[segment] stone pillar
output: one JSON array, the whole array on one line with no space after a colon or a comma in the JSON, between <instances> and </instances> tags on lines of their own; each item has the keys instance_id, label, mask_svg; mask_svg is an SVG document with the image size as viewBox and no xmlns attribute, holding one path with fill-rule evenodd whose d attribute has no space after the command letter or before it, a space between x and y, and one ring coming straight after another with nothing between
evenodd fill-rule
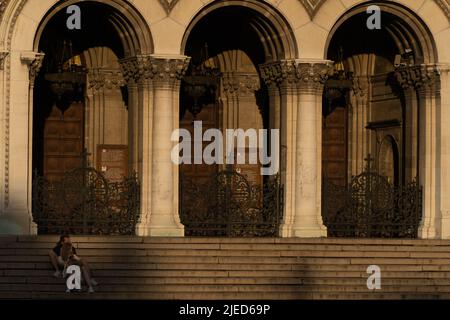
<instances>
[{"instance_id":1,"label":"stone pillar","mask_svg":"<svg viewBox=\"0 0 450 320\"><path fill-rule=\"evenodd\" d=\"M440 165L441 169L440 176L440 216L437 223L437 234L440 239L450 239L450 156L450 64L445 65L440 65L437 67L440 75L440 95L438 98L440 103L437 118L439 125L441 134L440 139L440 152L441 156Z\"/></svg>"},{"instance_id":2,"label":"stone pillar","mask_svg":"<svg viewBox=\"0 0 450 320\"><path fill-rule=\"evenodd\" d=\"M323 85L327 79L332 66L330 61L314 60L285 60L280 62L268 64L261 66L261 75L269 86L276 82L281 89L282 128L286 136L286 165L284 218L280 233L284 237L323 237L327 235L327 231L323 223L321 213L321 144L318 137L321 137L322 124L318 118L321 114Z\"/></svg>"},{"instance_id":3,"label":"stone pillar","mask_svg":"<svg viewBox=\"0 0 450 320\"><path fill-rule=\"evenodd\" d=\"M137 106L138 128L139 139L138 148L138 172L141 185L141 216L135 232L141 236L184 236L184 228L180 221L178 211L178 166L172 162L171 152L176 143L171 141L171 136L176 127L179 117L179 102L178 98L180 87L180 81L186 70L190 59L184 56L173 56L143 55L122 60L121 65L125 79L130 83L137 83L137 96L133 97L139 101L132 106Z\"/></svg>"},{"instance_id":4,"label":"stone pillar","mask_svg":"<svg viewBox=\"0 0 450 320\"><path fill-rule=\"evenodd\" d=\"M5 164L8 168L8 174L5 178L5 188L4 211L0 218L0 233L13 234L37 234L37 225L33 222L32 207L32 159L33 151L32 147L33 135L33 93L35 80L42 66L44 54L33 52L22 52L17 62L20 63L13 66L16 71L15 78L10 80L14 89L11 93L10 99L13 103L15 109L11 111L9 122L4 124L9 127L9 139L6 138L7 154L5 160Z\"/></svg>"},{"instance_id":5,"label":"stone pillar","mask_svg":"<svg viewBox=\"0 0 450 320\"><path fill-rule=\"evenodd\" d=\"M127 114L121 94L121 88L125 83L120 70L112 69L102 69L97 68L89 70L88 74L86 114L87 114L85 127L86 137L86 144L88 147L88 151L92 156L90 166L96 167L98 157L97 150L97 146L102 144L111 145L121 145L128 144L127 119Z\"/></svg>"},{"instance_id":6,"label":"stone pillar","mask_svg":"<svg viewBox=\"0 0 450 320\"><path fill-rule=\"evenodd\" d=\"M350 177L358 175L363 172L365 165L365 159L370 152L371 148L371 143L370 134L366 128L370 116L369 107L370 87L369 76L359 76L354 78L352 92L353 90L352 101L353 109L351 126L352 132L350 145L351 155L351 173Z\"/></svg>"},{"instance_id":7,"label":"stone pillar","mask_svg":"<svg viewBox=\"0 0 450 320\"><path fill-rule=\"evenodd\" d=\"M441 199L446 203L445 197L446 192L450 191L448 187L447 166L448 159L445 154L447 146L442 144L445 140L443 133L447 130L443 125L445 116L450 116L450 113L441 105L440 92L441 82L439 65L420 65L407 67L398 69L396 73L397 80L404 90L408 90L414 87L418 100L418 108L419 112L418 117L419 134L418 147L418 176L419 182L423 187L422 210L422 219L419 227L418 234L419 238L425 239L442 238L442 233L443 211L441 211ZM443 207L448 207L445 203Z\"/></svg>"}]
</instances>

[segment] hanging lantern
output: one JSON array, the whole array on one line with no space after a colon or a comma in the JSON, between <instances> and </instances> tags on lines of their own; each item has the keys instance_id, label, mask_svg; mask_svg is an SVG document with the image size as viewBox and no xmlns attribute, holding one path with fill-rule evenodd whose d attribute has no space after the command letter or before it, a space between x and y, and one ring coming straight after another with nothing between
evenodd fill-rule
<instances>
[{"instance_id":1,"label":"hanging lantern","mask_svg":"<svg viewBox=\"0 0 450 320\"><path fill-rule=\"evenodd\" d=\"M201 62L196 66L192 66L190 74L184 77L182 83L182 88L184 95L186 109L192 114L195 119L205 106L212 103L215 103L217 90L219 85L220 71L218 68L207 66L206 63L209 58L208 49L207 45L205 44L204 52L201 53Z\"/></svg>"},{"instance_id":2,"label":"hanging lantern","mask_svg":"<svg viewBox=\"0 0 450 320\"><path fill-rule=\"evenodd\" d=\"M72 53L72 43L69 41L64 41L62 51L59 55L61 59L58 64L56 72L46 74L45 78L50 84L50 89L54 96L56 105L63 114L70 106L72 102L78 102L84 100L84 89L86 82L86 73L78 56L74 57Z\"/></svg>"}]
</instances>

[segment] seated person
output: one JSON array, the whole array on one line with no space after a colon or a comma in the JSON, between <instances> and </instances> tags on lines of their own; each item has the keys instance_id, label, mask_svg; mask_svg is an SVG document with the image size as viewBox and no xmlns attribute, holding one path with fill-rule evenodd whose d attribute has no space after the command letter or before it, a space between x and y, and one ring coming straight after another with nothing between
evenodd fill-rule
<instances>
[{"instance_id":1,"label":"seated person","mask_svg":"<svg viewBox=\"0 0 450 320\"><path fill-rule=\"evenodd\" d=\"M92 278L92 274L87 262L83 260L77 256L76 249L72 245L71 240L69 235L62 235L59 241L53 249L49 253L50 259L53 266L55 270L54 276L58 278L64 276L64 273L67 267L71 265L76 265L80 266L83 273L84 279L89 288L88 291L90 292L94 292L93 287L97 285L97 282ZM59 268L63 268L63 272L62 274Z\"/></svg>"}]
</instances>

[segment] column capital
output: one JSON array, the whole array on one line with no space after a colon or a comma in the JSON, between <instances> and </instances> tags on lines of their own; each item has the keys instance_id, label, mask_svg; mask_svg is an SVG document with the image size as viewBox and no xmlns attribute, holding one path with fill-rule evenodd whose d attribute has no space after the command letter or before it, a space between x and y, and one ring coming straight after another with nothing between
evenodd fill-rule
<instances>
[{"instance_id":1,"label":"column capital","mask_svg":"<svg viewBox=\"0 0 450 320\"><path fill-rule=\"evenodd\" d=\"M269 86L275 83L280 86L296 86L301 92L314 93L321 92L325 83L332 71L332 62L328 60L314 60L310 59L306 60L300 59L296 59L292 60L283 60L260 65L261 76L265 83Z\"/></svg>"},{"instance_id":2,"label":"column capital","mask_svg":"<svg viewBox=\"0 0 450 320\"><path fill-rule=\"evenodd\" d=\"M9 53L8 51L4 51L0 50L0 70L3 70L4 68L4 62L6 57L7 57Z\"/></svg>"},{"instance_id":3,"label":"column capital","mask_svg":"<svg viewBox=\"0 0 450 320\"><path fill-rule=\"evenodd\" d=\"M369 87L370 85L370 76L364 75L363 76L359 76L353 77L353 84L352 89L355 95L356 96L363 97L367 96Z\"/></svg>"},{"instance_id":4,"label":"column capital","mask_svg":"<svg viewBox=\"0 0 450 320\"><path fill-rule=\"evenodd\" d=\"M399 85L405 90L409 88L413 88L419 91L435 88L435 90L438 90L438 86L435 86L440 80L441 75L450 71L450 64L422 64L418 65L402 67L396 69L395 74L396 79Z\"/></svg>"},{"instance_id":5,"label":"column capital","mask_svg":"<svg viewBox=\"0 0 450 320\"><path fill-rule=\"evenodd\" d=\"M178 55L173 56L150 54L148 55L140 55L120 60L122 72L125 81L130 82L130 81L138 83L146 80L150 80L165 86L171 86L177 83L184 75L189 65L190 57Z\"/></svg>"},{"instance_id":6,"label":"column capital","mask_svg":"<svg viewBox=\"0 0 450 320\"><path fill-rule=\"evenodd\" d=\"M27 65L29 69L29 75L30 83L33 84L42 66L45 55L44 53L32 52L22 52L21 55L21 61Z\"/></svg>"},{"instance_id":7,"label":"column capital","mask_svg":"<svg viewBox=\"0 0 450 320\"><path fill-rule=\"evenodd\" d=\"M260 89L260 85L259 78L258 74L254 73L231 72L227 72L222 74L222 82L225 93L233 95L241 96L245 96L254 95L256 91Z\"/></svg>"},{"instance_id":8,"label":"column capital","mask_svg":"<svg viewBox=\"0 0 450 320\"><path fill-rule=\"evenodd\" d=\"M88 70L88 88L94 90L92 91L97 91L103 89L109 90L113 90L118 89L126 84L123 76L121 71L117 69L102 69L97 68Z\"/></svg>"}]
</instances>

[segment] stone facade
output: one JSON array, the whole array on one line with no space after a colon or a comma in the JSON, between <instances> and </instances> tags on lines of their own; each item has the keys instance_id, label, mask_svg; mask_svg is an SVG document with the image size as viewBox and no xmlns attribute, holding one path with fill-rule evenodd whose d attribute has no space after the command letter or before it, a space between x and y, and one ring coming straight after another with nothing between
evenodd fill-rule
<instances>
[{"instance_id":1,"label":"stone facade","mask_svg":"<svg viewBox=\"0 0 450 320\"><path fill-rule=\"evenodd\" d=\"M231 7L236 12L245 11L246 23L258 30L261 52L252 57L249 48L226 47L220 52L212 52L211 61L223 74L220 98L224 110L221 116L223 128L260 128L264 126L254 92L266 88L271 115L266 126L281 129L281 174L285 187L283 220L279 236L288 237L322 237L328 235L321 216L322 136L322 95L325 83L332 74L334 56L330 55L340 31L366 13L366 2L361 0L336 1L332 0L207 0L136 0L131 2L120 0L96 0L106 11L111 22L120 30L117 42L122 41L120 50L114 50L103 45L83 49L78 55L87 71L85 144L95 164L97 145L128 145L130 168L137 171L141 185L141 217L135 233L145 236L183 236L184 230L179 218L178 188L179 168L171 162L171 133L179 126L180 84L192 61L189 55L190 37L204 18ZM354 75L348 113L348 176L358 174L364 169L364 157L369 153L391 158L392 150L386 147L385 141L398 146L401 157L401 179L419 178L424 188L423 217L419 232L421 238L450 238L450 171L450 89L449 2L444 0L396 1L376 3L394 27L397 23L417 33L404 37L413 48L399 46L396 50L402 55L409 49L416 49L416 61L395 69L392 56L378 52L351 52L342 59ZM34 86L48 52L40 52L40 44L47 24L62 10L77 1L38 0L10 0L0 2L0 171L0 234L36 234L31 202L33 159L33 126ZM385 85L389 74L394 74L398 88ZM387 175L394 175L391 169L383 167ZM232 27L232 21L222 31Z\"/></svg>"}]
</instances>

